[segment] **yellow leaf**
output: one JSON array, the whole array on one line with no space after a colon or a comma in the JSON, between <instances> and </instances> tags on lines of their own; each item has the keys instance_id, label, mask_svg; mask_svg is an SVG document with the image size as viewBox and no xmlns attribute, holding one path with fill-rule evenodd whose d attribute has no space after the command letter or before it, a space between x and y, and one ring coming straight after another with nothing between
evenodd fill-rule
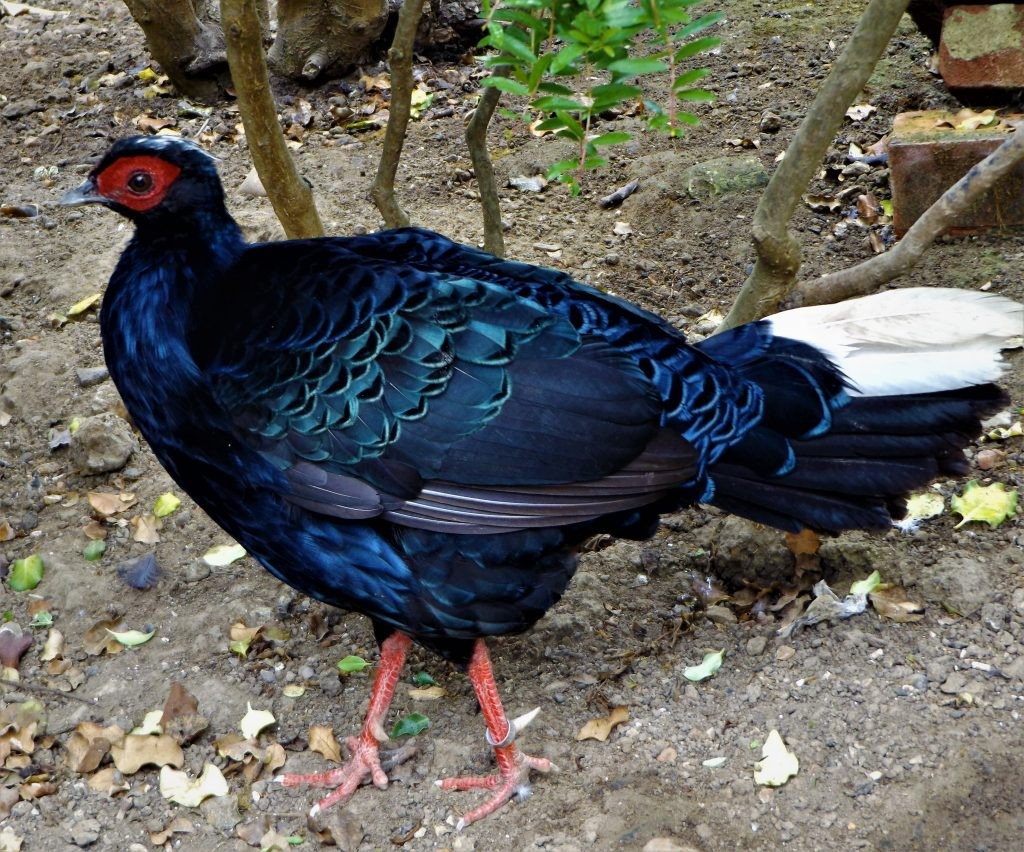
<instances>
[{"instance_id":1,"label":"yellow leaf","mask_svg":"<svg viewBox=\"0 0 1024 852\"><path fill-rule=\"evenodd\" d=\"M256 710L251 707L251 704L247 703L247 712L240 722L240 730L243 736L247 739L254 740L263 729L273 724L277 721L271 712L263 710Z\"/></svg>"},{"instance_id":2,"label":"yellow leaf","mask_svg":"<svg viewBox=\"0 0 1024 852\"><path fill-rule=\"evenodd\" d=\"M962 520L955 528L959 528L969 522L976 521L988 523L991 528L997 527L1016 511L1019 496L1016 489L1007 490L1004 484L999 482L983 487L977 481L973 480L966 484L963 494L951 497L951 510L962 516Z\"/></svg>"},{"instance_id":3,"label":"yellow leaf","mask_svg":"<svg viewBox=\"0 0 1024 852\"><path fill-rule=\"evenodd\" d=\"M595 739L603 742L607 740L612 730L629 719L629 712L627 707L619 706L612 709L607 716L595 718L586 723L576 736L576 740Z\"/></svg>"},{"instance_id":4,"label":"yellow leaf","mask_svg":"<svg viewBox=\"0 0 1024 852\"><path fill-rule=\"evenodd\" d=\"M164 766L160 773L159 787L161 795L169 800L188 807L196 807L209 796L226 796L229 791L228 785L218 767L213 764L207 763L198 779L190 779L185 772L176 771Z\"/></svg>"},{"instance_id":5,"label":"yellow leaf","mask_svg":"<svg viewBox=\"0 0 1024 852\"><path fill-rule=\"evenodd\" d=\"M69 319L74 319L78 318L92 308L96 307L100 302L102 293L95 293L75 303L68 311L67 315Z\"/></svg>"},{"instance_id":6,"label":"yellow leaf","mask_svg":"<svg viewBox=\"0 0 1024 852\"><path fill-rule=\"evenodd\" d=\"M339 745L334 735L332 728L328 726L314 725L310 727L308 740L310 750L320 754L336 763L342 763L342 757Z\"/></svg>"},{"instance_id":7,"label":"yellow leaf","mask_svg":"<svg viewBox=\"0 0 1024 852\"><path fill-rule=\"evenodd\" d=\"M799 761L795 754L788 750L781 736L777 730L772 730L762 748L762 760L755 765L754 774L754 780L758 785L773 787L781 786L798 773L799 769Z\"/></svg>"}]
</instances>

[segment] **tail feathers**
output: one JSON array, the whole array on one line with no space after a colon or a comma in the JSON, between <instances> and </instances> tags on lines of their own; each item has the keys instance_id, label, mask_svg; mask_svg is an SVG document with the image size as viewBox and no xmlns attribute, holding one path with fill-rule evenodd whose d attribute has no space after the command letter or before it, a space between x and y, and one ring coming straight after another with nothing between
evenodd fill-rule
<instances>
[{"instance_id":1,"label":"tail feathers","mask_svg":"<svg viewBox=\"0 0 1024 852\"><path fill-rule=\"evenodd\" d=\"M1024 306L1003 297L980 292L954 289L918 287L893 290L833 305L800 308L774 315L766 320L775 336L801 340L827 355L847 377L852 395L872 396L930 392L996 381L1003 370L1000 349L1020 346L1024 323Z\"/></svg>"},{"instance_id":2,"label":"tail feathers","mask_svg":"<svg viewBox=\"0 0 1024 852\"><path fill-rule=\"evenodd\" d=\"M980 420L1007 404L1006 398L997 386L988 384L953 391L892 397L853 398L834 413L830 431L821 437L789 441L794 460L788 472L771 475L742 459L757 455L742 445L749 440L759 445L764 440L755 429L708 470L715 490L710 504L750 519L794 532L805 527L833 533L848 529L886 529L905 512L904 496L942 474L963 473L968 467L962 450L980 431Z\"/></svg>"}]
</instances>

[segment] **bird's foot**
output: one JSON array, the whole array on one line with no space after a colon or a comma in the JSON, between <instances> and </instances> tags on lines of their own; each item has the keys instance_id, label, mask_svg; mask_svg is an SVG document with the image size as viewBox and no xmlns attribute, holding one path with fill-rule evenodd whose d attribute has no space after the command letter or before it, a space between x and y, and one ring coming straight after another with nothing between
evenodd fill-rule
<instances>
[{"instance_id":1,"label":"bird's foot","mask_svg":"<svg viewBox=\"0 0 1024 852\"><path fill-rule=\"evenodd\" d=\"M388 778L380 763L379 745L377 739L367 731L358 737L348 737L347 742L351 755L347 763L338 768L321 773L305 774L286 774L278 776L275 780L287 787L305 786L314 787L333 787L332 791L313 806L310 814L315 816L319 812L337 803L347 801L359 786L369 779L379 789L387 788Z\"/></svg>"},{"instance_id":2,"label":"bird's foot","mask_svg":"<svg viewBox=\"0 0 1024 852\"><path fill-rule=\"evenodd\" d=\"M457 830L461 830L467 826L493 813L513 798L520 802L530 796L529 772L534 770L544 773L558 770L550 760L524 754L513 744L505 747L496 747L495 751L499 766L499 772L486 776L464 776L436 781L437 785L445 790L458 790L485 789L493 791L491 796L480 805L464 815L457 824Z\"/></svg>"}]
</instances>

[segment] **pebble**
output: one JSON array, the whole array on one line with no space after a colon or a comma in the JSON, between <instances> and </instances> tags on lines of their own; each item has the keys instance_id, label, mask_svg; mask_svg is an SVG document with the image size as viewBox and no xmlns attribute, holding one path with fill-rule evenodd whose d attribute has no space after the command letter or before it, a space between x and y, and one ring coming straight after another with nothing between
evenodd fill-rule
<instances>
[{"instance_id":1,"label":"pebble","mask_svg":"<svg viewBox=\"0 0 1024 852\"><path fill-rule=\"evenodd\" d=\"M796 654L796 650L792 646L782 645L777 648L775 656L776 660L780 662L784 662L793 658Z\"/></svg>"},{"instance_id":2,"label":"pebble","mask_svg":"<svg viewBox=\"0 0 1024 852\"><path fill-rule=\"evenodd\" d=\"M962 692L967 683L967 678L962 672L953 672L944 680L940 686L940 691L946 694L955 695Z\"/></svg>"},{"instance_id":3,"label":"pebble","mask_svg":"<svg viewBox=\"0 0 1024 852\"><path fill-rule=\"evenodd\" d=\"M138 450L139 446L130 425L123 419L109 412L100 415L84 418L72 438L70 449L70 461L79 472L85 474L96 474L116 471L124 467L133 451Z\"/></svg>"},{"instance_id":4,"label":"pebble","mask_svg":"<svg viewBox=\"0 0 1024 852\"><path fill-rule=\"evenodd\" d=\"M321 677L318 682L321 691L328 697L334 697L340 694L341 690L341 685L336 673L330 673Z\"/></svg>"},{"instance_id":5,"label":"pebble","mask_svg":"<svg viewBox=\"0 0 1024 852\"><path fill-rule=\"evenodd\" d=\"M764 636L754 636L748 640L745 647L748 654L752 656L759 656L765 652L767 644L767 638Z\"/></svg>"},{"instance_id":6,"label":"pebble","mask_svg":"<svg viewBox=\"0 0 1024 852\"><path fill-rule=\"evenodd\" d=\"M85 388L98 384L108 378L109 374L105 366L82 368L76 368L76 376L79 386Z\"/></svg>"},{"instance_id":7,"label":"pebble","mask_svg":"<svg viewBox=\"0 0 1024 852\"><path fill-rule=\"evenodd\" d=\"M70 828L70 836L73 843L79 847L86 847L96 842L99 838L101 829L101 825L96 819L90 818L85 818L74 822Z\"/></svg>"},{"instance_id":8,"label":"pebble","mask_svg":"<svg viewBox=\"0 0 1024 852\"><path fill-rule=\"evenodd\" d=\"M782 127L782 120L780 116L770 111L765 111L762 115L759 124L759 131L766 133L777 133Z\"/></svg>"},{"instance_id":9,"label":"pebble","mask_svg":"<svg viewBox=\"0 0 1024 852\"><path fill-rule=\"evenodd\" d=\"M184 579L188 582L198 582L205 579L210 576L211 570L209 566L200 559L193 559L186 567L184 573Z\"/></svg>"},{"instance_id":10,"label":"pebble","mask_svg":"<svg viewBox=\"0 0 1024 852\"><path fill-rule=\"evenodd\" d=\"M737 622L737 618L734 612L730 608L720 605L715 605L708 607L705 611L705 616L711 621L716 624L727 625L735 625Z\"/></svg>"}]
</instances>

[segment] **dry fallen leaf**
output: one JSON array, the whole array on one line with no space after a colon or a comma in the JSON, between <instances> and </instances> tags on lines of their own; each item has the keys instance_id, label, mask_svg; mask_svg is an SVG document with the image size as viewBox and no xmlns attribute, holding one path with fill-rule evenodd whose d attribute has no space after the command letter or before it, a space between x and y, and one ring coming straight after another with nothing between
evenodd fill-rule
<instances>
[{"instance_id":1,"label":"dry fallen leaf","mask_svg":"<svg viewBox=\"0 0 1024 852\"><path fill-rule=\"evenodd\" d=\"M130 734L125 736L123 745L111 747L111 753L115 766L125 775L132 775L144 766L149 765L164 767L171 765L180 768L184 763L184 755L179 745L168 735L138 735Z\"/></svg>"},{"instance_id":2,"label":"dry fallen leaf","mask_svg":"<svg viewBox=\"0 0 1024 852\"><path fill-rule=\"evenodd\" d=\"M80 723L68 739L65 747L67 752L68 764L72 771L80 773L89 773L98 768L103 759L113 746L123 744L125 733L118 725L112 725L105 728L95 723L86 721Z\"/></svg>"},{"instance_id":3,"label":"dry fallen leaf","mask_svg":"<svg viewBox=\"0 0 1024 852\"><path fill-rule=\"evenodd\" d=\"M91 507L100 516L105 517L122 512L129 508L136 502L133 494L130 500L122 499L128 495L103 492L88 492L87 499Z\"/></svg>"},{"instance_id":4,"label":"dry fallen leaf","mask_svg":"<svg viewBox=\"0 0 1024 852\"><path fill-rule=\"evenodd\" d=\"M320 754L332 761L340 764L343 760L339 745L334 735L332 728L328 726L314 725L310 727L308 739L310 750Z\"/></svg>"},{"instance_id":5,"label":"dry fallen leaf","mask_svg":"<svg viewBox=\"0 0 1024 852\"><path fill-rule=\"evenodd\" d=\"M229 791L228 785L218 767L213 764L207 763L198 779L190 779L185 772L173 770L164 765L160 772L159 788L161 795L169 800L188 807L196 807L209 796L226 796Z\"/></svg>"},{"instance_id":6,"label":"dry fallen leaf","mask_svg":"<svg viewBox=\"0 0 1024 852\"><path fill-rule=\"evenodd\" d=\"M47 638L40 656L41 662L48 662L62 656L64 652L64 637L62 633L55 628L51 628L48 632Z\"/></svg>"},{"instance_id":7,"label":"dry fallen leaf","mask_svg":"<svg viewBox=\"0 0 1024 852\"><path fill-rule=\"evenodd\" d=\"M438 700L446 696L448 692L441 686L436 684L432 686L411 688L408 692L410 698L414 700Z\"/></svg>"},{"instance_id":8,"label":"dry fallen leaf","mask_svg":"<svg viewBox=\"0 0 1024 852\"><path fill-rule=\"evenodd\" d=\"M119 793L128 791L131 787L124 779L122 774L113 766L107 766L90 776L87 783L89 788L95 792L111 797Z\"/></svg>"},{"instance_id":9,"label":"dry fallen leaf","mask_svg":"<svg viewBox=\"0 0 1024 852\"><path fill-rule=\"evenodd\" d=\"M590 720L583 726L576 736L577 740L595 739L603 742L607 740L612 730L629 719L629 712L627 707L619 706L612 709L608 715Z\"/></svg>"},{"instance_id":10,"label":"dry fallen leaf","mask_svg":"<svg viewBox=\"0 0 1024 852\"><path fill-rule=\"evenodd\" d=\"M253 709L250 703L247 703L247 712L240 722L240 730L242 734L246 739L255 740L261 731L268 726L275 724L276 720L270 711Z\"/></svg>"},{"instance_id":11,"label":"dry fallen leaf","mask_svg":"<svg viewBox=\"0 0 1024 852\"><path fill-rule=\"evenodd\" d=\"M755 765L754 774L754 781L759 785L771 787L780 787L799 772L799 761L795 754L788 750L781 736L777 730L772 730L766 740L762 748L762 760Z\"/></svg>"},{"instance_id":12,"label":"dry fallen leaf","mask_svg":"<svg viewBox=\"0 0 1024 852\"><path fill-rule=\"evenodd\" d=\"M875 610L883 617L900 623L921 621L924 616L924 606L908 599L905 589L899 586L889 585L884 585L870 593L869 598Z\"/></svg>"},{"instance_id":13,"label":"dry fallen leaf","mask_svg":"<svg viewBox=\"0 0 1024 852\"><path fill-rule=\"evenodd\" d=\"M131 524L133 529L133 533L132 537L134 541L145 544L155 544L160 542L159 530L162 525L161 521L153 514L143 515L131 518Z\"/></svg>"},{"instance_id":14,"label":"dry fallen leaf","mask_svg":"<svg viewBox=\"0 0 1024 852\"><path fill-rule=\"evenodd\" d=\"M191 819L182 814L178 814L162 831L150 833L150 840L152 844L158 847L162 846L170 839L173 834L184 833L192 833L194 830Z\"/></svg>"}]
</instances>

